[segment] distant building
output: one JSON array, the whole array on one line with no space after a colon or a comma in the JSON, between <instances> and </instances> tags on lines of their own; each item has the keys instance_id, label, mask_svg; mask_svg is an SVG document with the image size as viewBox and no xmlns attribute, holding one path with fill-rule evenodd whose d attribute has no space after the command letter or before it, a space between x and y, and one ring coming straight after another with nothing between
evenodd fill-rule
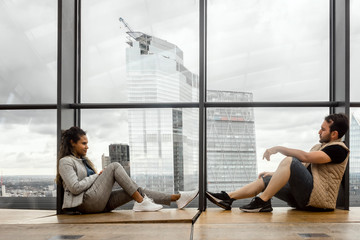
<instances>
[{"instance_id":1,"label":"distant building","mask_svg":"<svg viewBox=\"0 0 360 240\"><path fill-rule=\"evenodd\" d=\"M1 185L1 195L2 197L6 197L7 193L6 195L6 189L5 185Z\"/></svg>"},{"instance_id":2,"label":"distant building","mask_svg":"<svg viewBox=\"0 0 360 240\"><path fill-rule=\"evenodd\" d=\"M102 158L102 169L104 169L111 163L110 158L110 156L105 156L103 153L101 160Z\"/></svg>"},{"instance_id":3,"label":"distant building","mask_svg":"<svg viewBox=\"0 0 360 240\"><path fill-rule=\"evenodd\" d=\"M351 115L350 132L350 164L349 162L350 168L349 176L350 186L350 198L359 198L356 196L359 196L360 192L360 114L354 113Z\"/></svg>"},{"instance_id":4,"label":"distant building","mask_svg":"<svg viewBox=\"0 0 360 240\"><path fill-rule=\"evenodd\" d=\"M109 148L110 162L117 162L121 164L124 168L127 174L130 176L130 162L129 149L129 145L125 144L112 144L108 146L110 147Z\"/></svg>"},{"instance_id":5,"label":"distant building","mask_svg":"<svg viewBox=\"0 0 360 240\"><path fill-rule=\"evenodd\" d=\"M211 191L232 191L253 181L257 176L256 145L255 133L254 114L253 108L209 108L207 112L207 157L208 189ZM207 99L211 102L252 102L252 93L228 91L208 91Z\"/></svg>"}]
</instances>

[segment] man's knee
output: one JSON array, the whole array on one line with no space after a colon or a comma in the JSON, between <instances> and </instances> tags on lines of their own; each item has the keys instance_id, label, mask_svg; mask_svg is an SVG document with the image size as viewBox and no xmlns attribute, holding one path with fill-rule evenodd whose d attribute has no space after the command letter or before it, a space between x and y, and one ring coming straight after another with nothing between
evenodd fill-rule
<instances>
[{"instance_id":1,"label":"man's knee","mask_svg":"<svg viewBox=\"0 0 360 240\"><path fill-rule=\"evenodd\" d=\"M290 169L290 165L291 165L293 161L293 157L287 157L285 158L281 161L280 166L285 167L289 167Z\"/></svg>"}]
</instances>

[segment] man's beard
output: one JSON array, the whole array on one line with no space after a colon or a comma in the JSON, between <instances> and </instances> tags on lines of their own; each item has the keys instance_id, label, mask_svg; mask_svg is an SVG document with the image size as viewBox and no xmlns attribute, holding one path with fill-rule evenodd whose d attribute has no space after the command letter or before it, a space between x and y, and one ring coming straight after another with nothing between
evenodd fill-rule
<instances>
[{"instance_id":1,"label":"man's beard","mask_svg":"<svg viewBox=\"0 0 360 240\"><path fill-rule=\"evenodd\" d=\"M319 142L322 143L329 143L330 141L330 136L326 136L325 138L321 138L320 136Z\"/></svg>"}]
</instances>

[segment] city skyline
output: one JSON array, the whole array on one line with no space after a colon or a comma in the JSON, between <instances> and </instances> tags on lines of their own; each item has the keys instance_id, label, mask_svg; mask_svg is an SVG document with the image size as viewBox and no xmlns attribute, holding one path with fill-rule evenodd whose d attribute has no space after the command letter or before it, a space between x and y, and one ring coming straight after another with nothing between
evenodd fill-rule
<instances>
[{"instance_id":1,"label":"city skyline","mask_svg":"<svg viewBox=\"0 0 360 240\"><path fill-rule=\"evenodd\" d=\"M115 4L111 1L96 3L88 1L83 3L82 25L83 34L82 45L82 90L83 102L121 102L128 97L123 94L124 84L114 79L124 79L125 63L124 32L120 32L118 18L120 13L135 28L175 43L184 50L184 60L192 72L198 72L198 24L197 1L176 2L176 7L167 2L164 8L157 8L157 1L148 2L149 9L135 1L127 4ZM1 9L2 25L6 31L2 40L2 60L2 67L7 71L1 71L1 98L4 103L41 103L56 102L56 3L49 1L43 3L6 1ZM283 32L282 24L286 25L284 19L292 19L284 10L280 15L272 14L283 7L282 2L276 1L269 3L256 2L250 3L232 2L233 10L224 19L215 12L230 9L220 2L209 1L209 41L213 42L210 46L211 59L219 59L218 63L209 61L208 65L210 69L217 63L217 70L231 68L231 73L226 79L245 73L236 71L239 66L254 69L247 74L252 76L254 72L272 73L268 65L274 55L288 63L291 59L275 54L274 48L264 49L261 45L262 52L247 52L241 53L229 50L242 46L246 47L254 39L267 39L272 46L282 45L292 32ZM28 174L56 174L56 110L37 110L35 111L1 111L0 116L0 126L3 133L0 137L1 148L6 150L0 154L0 170L5 175ZM317 139L317 130L328 109L310 110L310 114L300 108L301 111L284 109L255 109L254 113L258 122L255 125L259 171L273 169L279 162L269 163L261 161L261 154L272 142L274 135L284 139L275 143L307 150ZM127 128L127 116L121 111L106 112L109 119L93 120L99 111L82 110L82 125L91 137L89 155L95 162L97 166L101 166L101 156L110 142L129 142L127 130L115 135L113 130ZM286 49L297 48L309 53L315 43L327 41L327 1L316 2L313 9L308 9L306 2L287 3L286 8L291 12L297 9L301 17L309 10L317 28L322 28L320 41L316 32L304 42L303 48L297 45L284 45ZM254 93L254 101L267 96L269 91L279 89L283 92L294 87L274 77L266 81L248 81L233 88L244 88L250 84L254 90L258 88L264 90ZM356 66L359 58L355 53L359 52L358 31L359 14L355 12L359 2L351 1L352 36L351 51L352 66ZM214 89L228 86L232 87L229 81L222 81L220 74L209 72L209 87ZM359 99L357 95L359 68L351 67L351 98L353 102ZM298 34L309 36L305 28L310 22L295 21L288 24L294 30L301 29ZM254 66L254 59L249 58L249 65L243 56L257 56L265 60ZM314 63L319 62L317 58L309 58L310 62L299 62L302 67L310 66ZM286 131L290 131L289 126L296 126L294 133L286 135L282 128L286 126ZM12 48L13 44L24 50L18 56ZM252 16L248 27L244 28L244 20L248 15ZM37 92L39 85L46 86L49 90ZM297 122L292 116L302 120L302 127L296 127ZM299 142L293 142L292 135L300 136ZM244 9L238 16L233 15L236 9ZM246 38L245 33L256 33L265 35L250 35ZM270 113L272 117L269 122L264 121ZM39 14L30 11L35 6ZM295 91L303 93L303 88L299 87ZM269 11L265 15L261 15L265 8ZM285 124L276 124L285 118ZM16 135L17 140L8 141ZM312 94L309 99L318 98ZM169 11L173 6L177 11ZM28 164L24 169L24 159ZM21 146L20 152L15 146ZM309 72L306 67L303 72ZM323 91L324 96L329 92ZM315 113L315 117L308 116ZM228 55L224 56L221 51Z\"/></svg>"}]
</instances>

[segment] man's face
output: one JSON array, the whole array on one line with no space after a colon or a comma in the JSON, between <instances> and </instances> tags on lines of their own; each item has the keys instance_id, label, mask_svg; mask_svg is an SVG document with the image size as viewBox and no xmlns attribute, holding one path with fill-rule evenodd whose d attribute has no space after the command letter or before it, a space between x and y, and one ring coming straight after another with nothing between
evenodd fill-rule
<instances>
[{"instance_id":1,"label":"man's face","mask_svg":"<svg viewBox=\"0 0 360 240\"><path fill-rule=\"evenodd\" d=\"M331 141L330 127L332 123L333 122L328 123L327 121L323 121L322 126L321 124L321 129L319 131L319 139L320 137L319 142L322 143L327 143Z\"/></svg>"}]
</instances>

